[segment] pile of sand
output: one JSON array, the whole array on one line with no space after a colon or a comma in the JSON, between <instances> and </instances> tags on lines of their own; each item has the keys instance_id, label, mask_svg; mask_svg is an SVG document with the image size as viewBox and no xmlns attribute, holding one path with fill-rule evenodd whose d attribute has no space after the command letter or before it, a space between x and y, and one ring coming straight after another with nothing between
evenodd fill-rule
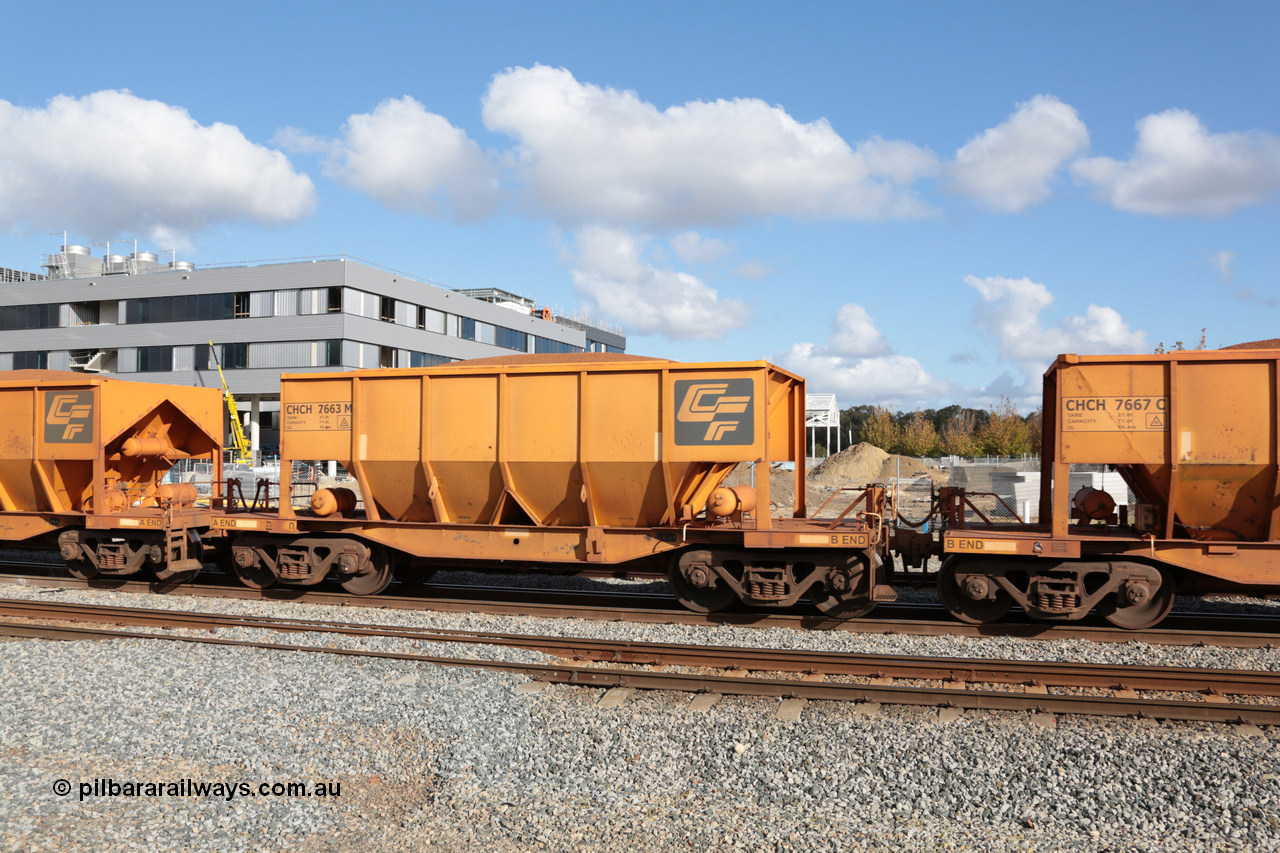
<instances>
[{"instance_id":1,"label":"pile of sand","mask_svg":"<svg viewBox=\"0 0 1280 853\"><path fill-rule=\"evenodd\" d=\"M910 479L927 476L936 479L940 472L931 471L917 458L892 455L870 444L860 443L826 459L809 471L808 480L815 483L833 486L863 486L873 483L887 483L895 478Z\"/></svg>"},{"instance_id":2,"label":"pile of sand","mask_svg":"<svg viewBox=\"0 0 1280 853\"><path fill-rule=\"evenodd\" d=\"M880 480L882 469L890 456L886 451L867 443L861 443L828 457L808 472L808 478L814 482L838 486L851 485L863 485Z\"/></svg>"},{"instance_id":3,"label":"pile of sand","mask_svg":"<svg viewBox=\"0 0 1280 853\"><path fill-rule=\"evenodd\" d=\"M886 482L894 478L906 479L924 476L928 476L928 469L920 460L911 457L889 456L885 461L876 478L876 482Z\"/></svg>"}]
</instances>

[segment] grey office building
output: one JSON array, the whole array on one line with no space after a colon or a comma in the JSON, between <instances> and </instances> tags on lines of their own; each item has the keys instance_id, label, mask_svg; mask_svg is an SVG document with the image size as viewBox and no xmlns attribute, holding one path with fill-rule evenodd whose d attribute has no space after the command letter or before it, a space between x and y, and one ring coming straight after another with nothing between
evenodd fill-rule
<instances>
[{"instance_id":1,"label":"grey office building","mask_svg":"<svg viewBox=\"0 0 1280 853\"><path fill-rule=\"evenodd\" d=\"M456 360L513 353L625 352L625 338L603 324L544 310L531 299L496 288L453 290L346 256L199 268L187 262L162 263L152 252L94 257L87 247L69 245L43 259L44 276L7 270L0 282L0 369L42 368L110 374L141 381L219 387L218 362L245 417L254 447L270 453L278 443L279 373L440 365Z\"/></svg>"}]
</instances>

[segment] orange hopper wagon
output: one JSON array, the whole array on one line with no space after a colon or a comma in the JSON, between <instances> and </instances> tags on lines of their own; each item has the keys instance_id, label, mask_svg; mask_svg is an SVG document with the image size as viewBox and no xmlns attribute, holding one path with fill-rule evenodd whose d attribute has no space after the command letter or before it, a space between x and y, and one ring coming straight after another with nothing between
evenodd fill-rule
<instances>
[{"instance_id":1,"label":"orange hopper wagon","mask_svg":"<svg viewBox=\"0 0 1280 853\"><path fill-rule=\"evenodd\" d=\"M210 508L197 506L194 486L162 482L176 459L207 458L215 481L221 478L222 400L217 390L125 381L80 373L43 370L19 370L0 373L0 541L36 543L54 537L73 575L131 575L149 565L160 579L181 580L200 571L200 531L209 525Z\"/></svg>"},{"instance_id":2,"label":"orange hopper wagon","mask_svg":"<svg viewBox=\"0 0 1280 853\"><path fill-rule=\"evenodd\" d=\"M394 572L406 580L443 565L575 567L591 564L668 568L678 595L690 606L714 610L738 598L762 606L787 606L806 594L836 609L869 608L876 577L876 531L861 515L833 525L804 519L804 380L767 362L683 363L615 354L500 356L431 368L282 376L281 467L297 460L337 460L356 478L362 509L339 489L318 492L307 510L294 510L286 487L279 512L300 534L290 540L264 535L236 535L235 571L249 583L314 583L335 567L349 590L370 593L385 587ZM769 471L774 463L791 463L785 508L773 518ZM727 475L743 462L756 464L755 486L724 487Z\"/></svg>"}]
</instances>

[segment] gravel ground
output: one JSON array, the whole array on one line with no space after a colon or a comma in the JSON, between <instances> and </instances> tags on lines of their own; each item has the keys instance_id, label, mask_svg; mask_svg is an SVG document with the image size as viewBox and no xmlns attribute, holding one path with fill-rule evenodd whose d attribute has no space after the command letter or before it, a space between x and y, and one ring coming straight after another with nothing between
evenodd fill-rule
<instances>
[{"instance_id":1,"label":"gravel ground","mask_svg":"<svg viewBox=\"0 0 1280 853\"><path fill-rule=\"evenodd\" d=\"M198 646L146 640L65 643L8 641L0 671L0 851L71 850L645 850L1276 850L1280 838L1280 727L1250 736L1231 726L1062 717L1053 728L1037 725L1027 714L972 712L944 723L936 710L886 706L876 714L847 703L810 702L797 723L777 719L778 700L727 697L708 712L690 711L688 695L637 692L619 709L597 705L603 690L553 685L528 693L523 677L390 661ZM1036 658L1280 669L1280 652L964 638L937 638L534 619L4 587L1 596L435 627L872 652ZM196 796L78 796L94 779L260 783L299 781L341 784L338 797ZM423 644L423 654L540 660L536 653L460 644ZM289 641L346 647L353 639L302 634ZM407 648L406 642L382 638L367 643L374 648ZM257 632L223 628L219 637L247 637ZM70 795L52 792L58 778L71 782ZM601 580L562 579L572 586Z\"/></svg>"}]
</instances>

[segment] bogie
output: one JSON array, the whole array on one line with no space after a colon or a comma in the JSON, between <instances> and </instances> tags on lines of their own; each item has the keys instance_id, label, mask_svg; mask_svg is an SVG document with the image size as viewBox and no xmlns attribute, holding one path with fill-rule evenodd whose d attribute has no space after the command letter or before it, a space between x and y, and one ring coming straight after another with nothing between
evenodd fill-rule
<instances>
[{"instance_id":1,"label":"bogie","mask_svg":"<svg viewBox=\"0 0 1280 853\"><path fill-rule=\"evenodd\" d=\"M829 615L844 618L862 615L874 608L872 593L875 578L871 563L879 566L879 559L859 551L851 556L839 551L754 551L727 549L697 549L680 552L672 558L669 576L673 591L683 605L698 612L711 612L725 608L736 600L751 608L777 609L794 606L806 597L820 610Z\"/></svg>"},{"instance_id":2,"label":"bogie","mask_svg":"<svg viewBox=\"0 0 1280 853\"><path fill-rule=\"evenodd\" d=\"M944 605L958 620L978 625L999 619L1016 603L1033 619L1048 621L1076 621L1096 609L1118 626L1135 629L1149 627L1167 615L1172 606L1176 581L1170 570L1126 560L1100 562L1077 560L1061 561L994 557L950 556L944 564L938 578L938 593Z\"/></svg>"}]
</instances>

